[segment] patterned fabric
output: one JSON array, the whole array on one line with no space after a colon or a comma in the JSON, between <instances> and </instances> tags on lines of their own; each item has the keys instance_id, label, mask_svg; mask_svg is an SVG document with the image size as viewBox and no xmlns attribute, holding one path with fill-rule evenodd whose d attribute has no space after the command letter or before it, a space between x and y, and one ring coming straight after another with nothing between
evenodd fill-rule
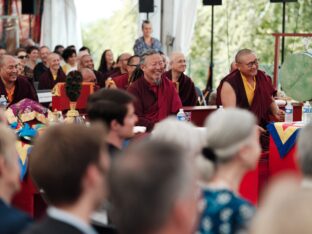
<instances>
[{"instance_id":1,"label":"patterned fabric","mask_svg":"<svg viewBox=\"0 0 312 234\"><path fill-rule=\"evenodd\" d=\"M295 145L298 132L303 127L303 123L301 122L288 123L282 122L277 122L275 123L270 123L267 127L267 128L273 139L276 145L279 152L281 158L284 158L292 148Z\"/></svg>"},{"instance_id":2,"label":"patterned fabric","mask_svg":"<svg viewBox=\"0 0 312 234\"><path fill-rule=\"evenodd\" d=\"M253 216L255 212L255 208L251 204L245 200L237 196L229 190L225 189L215 190L204 188L203 191L203 198L201 202L201 207L203 210L201 217L197 234L224 234L245 233L249 222Z\"/></svg>"},{"instance_id":3,"label":"patterned fabric","mask_svg":"<svg viewBox=\"0 0 312 234\"><path fill-rule=\"evenodd\" d=\"M154 38L152 38L152 42L151 46L147 45L145 42L143 37L139 37L141 38L136 39L133 49L134 50L134 54L138 55L142 55L145 51L149 49L153 49L159 52L162 51L162 47L161 43L158 39Z\"/></svg>"}]
</instances>

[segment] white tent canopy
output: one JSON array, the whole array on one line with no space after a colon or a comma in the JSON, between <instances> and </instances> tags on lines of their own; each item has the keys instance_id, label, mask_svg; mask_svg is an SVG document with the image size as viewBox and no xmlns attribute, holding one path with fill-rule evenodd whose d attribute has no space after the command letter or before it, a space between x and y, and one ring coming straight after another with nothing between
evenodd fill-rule
<instances>
[{"instance_id":1,"label":"white tent canopy","mask_svg":"<svg viewBox=\"0 0 312 234\"><path fill-rule=\"evenodd\" d=\"M194 27L199 0L154 0L154 13L149 13L149 18L153 25L153 33L154 37L159 38L163 43L164 52L169 55L173 51L180 51L186 54L189 50L194 29ZM66 46L74 44L78 49L82 46L82 39L80 25L77 15L75 0L45 0L41 34L41 44L47 45L52 49L55 45L60 44ZM141 35L141 26L142 20L146 19L146 13L140 15L138 25L138 35Z\"/></svg>"}]
</instances>

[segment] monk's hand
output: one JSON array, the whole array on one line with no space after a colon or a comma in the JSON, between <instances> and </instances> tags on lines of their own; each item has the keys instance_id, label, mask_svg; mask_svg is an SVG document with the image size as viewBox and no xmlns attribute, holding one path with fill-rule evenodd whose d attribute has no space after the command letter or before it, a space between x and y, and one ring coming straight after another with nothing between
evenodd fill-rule
<instances>
[{"instance_id":1,"label":"monk's hand","mask_svg":"<svg viewBox=\"0 0 312 234\"><path fill-rule=\"evenodd\" d=\"M114 88L118 88L117 87L115 83L110 76L105 82L105 87L110 89Z\"/></svg>"}]
</instances>

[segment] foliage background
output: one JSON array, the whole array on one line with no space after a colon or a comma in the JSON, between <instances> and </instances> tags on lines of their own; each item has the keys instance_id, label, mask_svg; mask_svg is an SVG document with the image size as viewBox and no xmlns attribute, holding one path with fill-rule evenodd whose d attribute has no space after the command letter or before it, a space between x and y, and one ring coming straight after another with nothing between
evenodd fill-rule
<instances>
[{"instance_id":1,"label":"foliage background","mask_svg":"<svg viewBox=\"0 0 312 234\"><path fill-rule=\"evenodd\" d=\"M268 0L223 0L223 5L214 7L214 26L214 88L218 85L220 79L225 76L228 72L230 64L233 60L235 53L242 48L251 48L255 50L261 60L261 66L270 74L272 74L274 54L274 37L270 34L282 31L282 3L272 3ZM84 45L90 47L97 65L100 59L101 54L106 48L111 48L115 55L115 57L122 52L132 52L132 48L134 41L137 36L138 14L137 0L125 0L124 7L115 13L111 18L93 23L83 28L83 39ZM188 72L199 87L204 88L206 82L208 69L210 61L210 51L211 7L200 4L197 14L197 19L191 47L187 56L188 60ZM312 33L312 0L298 0L298 3L287 3L286 10L286 32L291 33L295 32L300 33ZM285 41L285 58L292 53L303 51L302 38L296 38L288 37Z\"/></svg>"}]
</instances>

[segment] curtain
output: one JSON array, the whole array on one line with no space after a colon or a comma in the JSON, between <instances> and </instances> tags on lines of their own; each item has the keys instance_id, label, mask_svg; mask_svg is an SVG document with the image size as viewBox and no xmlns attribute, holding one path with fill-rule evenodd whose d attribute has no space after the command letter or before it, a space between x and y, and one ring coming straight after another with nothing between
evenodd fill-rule
<instances>
[{"instance_id":1,"label":"curtain","mask_svg":"<svg viewBox=\"0 0 312 234\"><path fill-rule=\"evenodd\" d=\"M82 40L80 24L78 20L76 8L74 0L44 0L44 8L42 20L41 37L40 45L47 45L52 51L56 45L60 44L64 46L75 45L78 50L82 45Z\"/></svg>"}]
</instances>

